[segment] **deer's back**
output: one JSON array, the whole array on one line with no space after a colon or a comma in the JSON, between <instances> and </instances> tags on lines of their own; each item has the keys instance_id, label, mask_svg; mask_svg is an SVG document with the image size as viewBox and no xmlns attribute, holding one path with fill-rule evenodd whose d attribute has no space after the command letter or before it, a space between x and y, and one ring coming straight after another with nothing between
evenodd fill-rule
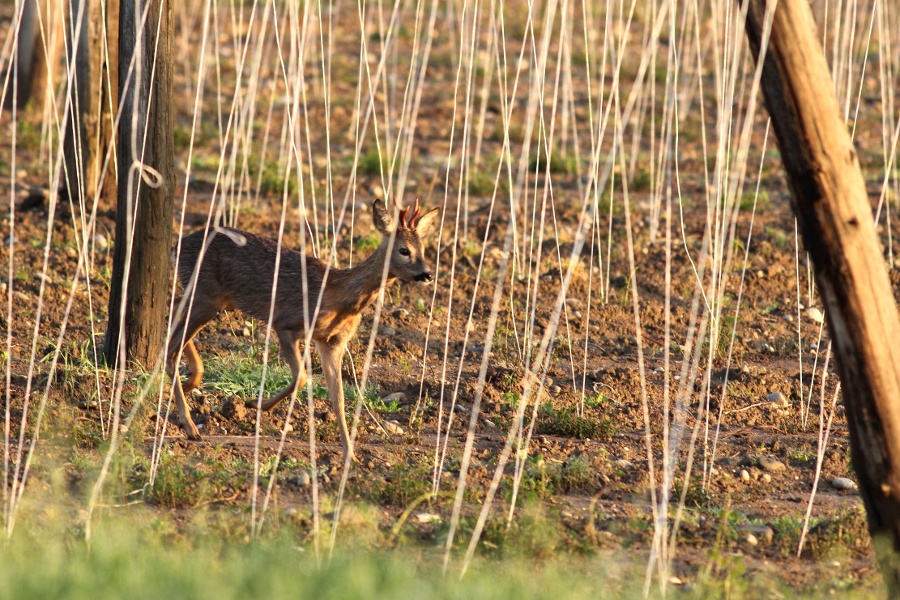
<instances>
[{"instance_id":1,"label":"deer's back","mask_svg":"<svg viewBox=\"0 0 900 600\"><path fill-rule=\"evenodd\" d=\"M273 240L250 233L222 227L247 241L243 246L237 244L231 236L208 231L208 247L203 255L197 283L196 299L209 299L222 308L237 308L263 321L268 321L271 307L271 296L279 245ZM313 313L320 292L325 265L319 259L282 246L280 260L273 326L299 330L304 328L303 308L308 305L308 315ZM183 288L187 289L203 248L205 231L200 230L182 239L178 276ZM307 283L304 295L304 278Z\"/></svg>"}]
</instances>

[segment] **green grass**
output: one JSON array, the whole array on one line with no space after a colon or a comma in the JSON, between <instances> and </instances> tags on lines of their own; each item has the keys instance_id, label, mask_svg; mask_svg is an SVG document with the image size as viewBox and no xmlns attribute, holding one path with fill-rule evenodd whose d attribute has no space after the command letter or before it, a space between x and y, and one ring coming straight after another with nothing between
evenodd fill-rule
<instances>
[{"instance_id":1,"label":"green grass","mask_svg":"<svg viewBox=\"0 0 900 600\"><path fill-rule=\"evenodd\" d=\"M254 346L246 353L233 353L221 354L204 361L206 371L201 385L202 389L220 396L235 395L243 399L251 399L258 395L263 370L262 359L262 348ZM270 396L287 386L291 379L290 371L286 365L278 359L278 343L274 339L270 346L269 361L266 373L265 394Z\"/></svg>"},{"instance_id":2,"label":"green grass","mask_svg":"<svg viewBox=\"0 0 900 600\"><path fill-rule=\"evenodd\" d=\"M632 192L641 192L650 190L652 183L650 173L642 168L639 168L635 173L632 179L630 187Z\"/></svg>"},{"instance_id":3,"label":"green grass","mask_svg":"<svg viewBox=\"0 0 900 600\"><path fill-rule=\"evenodd\" d=\"M374 235L363 236L356 239L355 244L357 250L364 252L372 252L380 246L381 240L380 236Z\"/></svg>"},{"instance_id":4,"label":"green grass","mask_svg":"<svg viewBox=\"0 0 900 600\"><path fill-rule=\"evenodd\" d=\"M469 193L478 196L486 197L492 195L495 187L495 181L494 177L496 170L490 171L482 170L478 170L469 173L468 186ZM507 191L507 183L501 178L498 189L501 193Z\"/></svg>"},{"instance_id":5,"label":"green grass","mask_svg":"<svg viewBox=\"0 0 900 600\"><path fill-rule=\"evenodd\" d=\"M569 156L557 151L551 154L549 168L550 173L557 174L573 175L577 173L577 162L574 156ZM547 166L547 157L543 145L538 152L531 156L529 163L529 171L534 172L539 170L542 175Z\"/></svg>"},{"instance_id":6,"label":"green grass","mask_svg":"<svg viewBox=\"0 0 900 600\"><path fill-rule=\"evenodd\" d=\"M81 519L47 507L19 524L9 542L0 546L0 597L21 599L65 598L75 600L105 598L253 599L258 598L409 598L424 599L589 598L601 596L640 599L645 559L640 551L632 555L607 550L585 555L558 553L568 534L554 509L529 501L509 528L502 518L490 520L484 532L485 552L478 554L464 577L460 577L460 552L455 552L445 575L441 569L442 536L446 535L446 524L438 527L435 541L409 549L364 551L341 544L329 558L326 534L317 553L311 537L301 531L308 517L278 517L285 526L275 532L265 527L260 538L251 539L248 525L223 524L212 510L175 518L145 506L99 510L94 516L91 542L86 544ZM760 571L751 575L742 557L724 549L712 552L690 587L670 586L668 595L689 598L723 597L736 598L777 597L874 597L884 591L852 582L825 581L801 593L787 589L777 576ZM456 546L466 543L473 521L467 516L460 524ZM661 597L655 584L649 597Z\"/></svg>"},{"instance_id":7,"label":"green grass","mask_svg":"<svg viewBox=\"0 0 900 600\"><path fill-rule=\"evenodd\" d=\"M574 408L567 407L556 409L549 405L541 406L537 430L541 433L581 439L596 439L600 440L609 439L615 434L615 425L608 419L604 417L594 418L587 418L578 416Z\"/></svg>"},{"instance_id":8,"label":"green grass","mask_svg":"<svg viewBox=\"0 0 900 600\"><path fill-rule=\"evenodd\" d=\"M387 172L388 165L387 158L380 155L377 149L373 148L359 157L359 169L363 174L371 176L380 176L383 172Z\"/></svg>"},{"instance_id":9,"label":"green grass","mask_svg":"<svg viewBox=\"0 0 900 600\"><path fill-rule=\"evenodd\" d=\"M99 523L92 544L86 545L72 530L50 535L38 530L14 536L10 544L0 548L0 597L21 599L64 598L71 600L106 598L181 598L186 599L327 598L484 598L586 598L611 585L597 573L610 569L597 563L593 575L563 563L539 570L521 561L477 563L461 581L458 575L458 564L452 564L446 577L441 574L439 555L423 558L337 552L330 560L324 547L318 562L312 547L298 545L289 537L251 542L175 534L170 524L145 514L131 520L111 519L111 523ZM627 596L638 598L637 590Z\"/></svg>"},{"instance_id":10,"label":"green grass","mask_svg":"<svg viewBox=\"0 0 900 600\"><path fill-rule=\"evenodd\" d=\"M783 250L787 249L791 245L791 240L788 234L779 228L766 226L764 230L765 234L778 249Z\"/></svg>"}]
</instances>

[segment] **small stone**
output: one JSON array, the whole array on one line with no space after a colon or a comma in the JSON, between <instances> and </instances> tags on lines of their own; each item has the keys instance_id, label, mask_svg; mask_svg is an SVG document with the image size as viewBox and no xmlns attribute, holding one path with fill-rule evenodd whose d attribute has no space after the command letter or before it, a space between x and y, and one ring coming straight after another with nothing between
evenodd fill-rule
<instances>
[{"instance_id":1,"label":"small stone","mask_svg":"<svg viewBox=\"0 0 900 600\"><path fill-rule=\"evenodd\" d=\"M455 404L453 408L455 412L458 412L464 414L468 413L470 411L466 407L460 404Z\"/></svg>"},{"instance_id":2,"label":"small stone","mask_svg":"<svg viewBox=\"0 0 900 600\"><path fill-rule=\"evenodd\" d=\"M384 190L381 185L375 184L371 189L372 195L377 199L384 199Z\"/></svg>"},{"instance_id":3,"label":"small stone","mask_svg":"<svg viewBox=\"0 0 900 600\"><path fill-rule=\"evenodd\" d=\"M754 524L746 524L737 526L737 530L743 534L752 535L758 542L771 543L774 538L774 531L768 525Z\"/></svg>"},{"instance_id":4,"label":"small stone","mask_svg":"<svg viewBox=\"0 0 900 600\"><path fill-rule=\"evenodd\" d=\"M476 327L473 321L470 319L467 323L467 331L471 333L475 331Z\"/></svg>"},{"instance_id":5,"label":"small stone","mask_svg":"<svg viewBox=\"0 0 900 600\"><path fill-rule=\"evenodd\" d=\"M490 248L489 254L493 259L500 260L508 258L509 254L501 249L496 247Z\"/></svg>"},{"instance_id":6,"label":"small stone","mask_svg":"<svg viewBox=\"0 0 900 600\"><path fill-rule=\"evenodd\" d=\"M820 309L812 307L805 311L810 320L816 323L820 324L824 322L824 315Z\"/></svg>"},{"instance_id":7,"label":"small stone","mask_svg":"<svg viewBox=\"0 0 900 600\"><path fill-rule=\"evenodd\" d=\"M299 487L305 487L309 486L311 482L310 474L304 471L299 474L297 478L296 483Z\"/></svg>"},{"instance_id":8,"label":"small stone","mask_svg":"<svg viewBox=\"0 0 900 600\"><path fill-rule=\"evenodd\" d=\"M771 456L765 455L757 457L757 465L761 468L767 471L777 472L785 470L786 466L782 462Z\"/></svg>"},{"instance_id":9,"label":"small stone","mask_svg":"<svg viewBox=\"0 0 900 600\"><path fill-rule=\"evenodd\" d=\"M385 396L381 399L383 403L388 405L395 402L399 403L403 403L406 399L406 394L402 392L395 392Z\"/></svg>"},{"instance_id":10,"label":"small stone","mask_svg":"<svg viewBox=\"0 0 900 600\"><path fill-rule=\"evenodd\" d=\"M392 336L396 334L396 330L389 326L382 325L379 329L379 334L388 337Z\"/></svg>"},{"instance_id":11,"label":"small stone","mask_svg":"<svg viewBox=\"0 0 900 600\"><path fill-rule=\"evenodd\" d=\"M770 407L775 409L788 408L790 407L790 401L783 393L779 392L773 392L766 395L766 400L770 403Z\"/></svg>"},{"instance_id":12,"label":"small stone","mask_svg":"<svg viewBox=\"0 0 900 600\"><path fill-rule=\"evenodd\" d=\"M249 328L245 327L240 330L240 335L243 337L249 337L251 336L251 332Z\"/></svg>"},{"instance_id":13,"label":"small stone","mask_svg":"<svg viewBox=\"0 0 900 600\"><path fill-rule=\"evenodd\" d=\"M550 391L551 395L556 396L557 396L562 392L562 388L558 385L555 385L551 387Z\"/></svg>"},{"instance_id":14,"label":"small stone","mask_svg":"<svg viewBox=\"0 0 900 600\"><path fill-rule=\"evenodd\" d=\"M615 461L616 466L622 469L628 469L632 468L633 464L629 461L625 459L619 459Z\"/></svg>"},{"instance_id":15,"label":"small stone","mask_svg":"<svg viewBox=\"0 0 900 600\"><path fill-rule=\"evenodd\" d=\"M485 419L484 422L487 426L491 428L495 428L497 426L496 425L493 421L489 419Z\"/></svg>"},{"instance_id":16,"label":"small stone","mask_svg":"<svg viewBox=\"0 0 900 600\"><path fill-rule=\"evenodd\" d=\"M100 252L106 252L109 247L109 243L105 235L101 233L94 236L93 240L95 249Z\"/></svg>"},{"instance_id":17,"label":"small stone","mask_svg":"<svg viewBox=\"0 0 900 600\"><path fill-rule=\"evenodd\" d=\"M4 245L7 246L11 246L16 242L16 238L14 236L10 235L11 236L6 236L4 239Z\"/></svg>"},{"instance_id":18,"label":"small stone","mask_svg":"<svg viewBox=\"0 0 900 600\"><path fill-rule=\"evenodd\" d=\"M384 428L387 433L393 435L403 435L404 431L398 422L394 420L389 421L384 421Z\"/></svg>"},{"instance_id":19,"label":"small stone","mask_svg":"<svg viewBox=\"0 0 900 600\"><path fill-rule=\"evenodd\" d=\"M771 475L767 473L763 473L762 477L761 478L764 483L771 483L772 479Z\"/></svg>"},{"instance_id":20,"label":"small stone","mask_svg":"<svg viewBox=\"0 0 900 600\"><path fill-rule=\"evenodd\" d=\"M400 319L407 317L409 314L409 310L405 308L399 308L392 313L395 318L402 318Z\"/></svg>"},{"instance_id":21,"label":"small stone","mask_svg":"<svg viewBox=\"0 0 900 600\"><path fill-rule=\"evenodd\" d=\"M432 513L417 513L415 516L417 522L425 524L426 523L439 523L441 520L440 516Z\"/></svg>"},{"instance_id":22,"label":"small stone","mask_svg":"<svg viewBox=\"0 0 900 600\"><path fill-rule=\"evenodd\" d=\"M832 479L831 484L835 489L845 491L858 490L858 485L854 481L848 478L840 477Z\"/></svg>"},{"instance_id":23,"label":"small stone","mask_svg":"<svg viewBox=\"0 0 900 600\"><path fill-rule=\"evenodd\" d=\"M283 429L284 433L289 433L293 431L294 430L294 426L289 422L287 423L286 423Z\"/></svg>"},{"instance_id":24,"label":"small stone","mask_svg":"<svg viewBox=\"0 0 900 600\"><path fill-rule=\"evenodd\" d=\"M575 310L579 310L583 308L584 304L580 299L574 297L566 298L566 303L571 309Z\"/></svg>"},{"instance_id":25,"label":"small stone","mask_svg":"<svg viewBox=\"0 0 900 600\"><path fill-rule=\"evenodd\" d=\"M129 429L128 425L122 424L120 426L120 433L125 434L127 434L129 430Z\"/></svg>"},{"instance_id":26,"label":"small stone","mask_svg":"<svg viewBox=\"0 0 900 600\"><path fill-rule=\"evenodd\" d=\"M757 546L759 542L755 535L751 534L753 533L748 533L745 537L745 541L749 546L753 547Z\"/></svg>"},{"instance_id":27,"label":"small stone","mask_svg":"<svg viewBox=\"0 0 900 600\"><path fill-rule=\"evenodd\" d=\"M22 302L30 302L31 298L29 295L24 293L25 292L18 291L14 291L13 296L18 300Z\"/></svg>"},{"instance_id":28,"label":"small stone","mask_svg":"<svg viewBox=\"0 0 900 600\"><path fill-rule=\"evenodd\" d=\"M740 476L741 480L745 482L749 482L751 479L750 473L746 469L742 469L740 472Z\"/></svg>"}]
</instances>

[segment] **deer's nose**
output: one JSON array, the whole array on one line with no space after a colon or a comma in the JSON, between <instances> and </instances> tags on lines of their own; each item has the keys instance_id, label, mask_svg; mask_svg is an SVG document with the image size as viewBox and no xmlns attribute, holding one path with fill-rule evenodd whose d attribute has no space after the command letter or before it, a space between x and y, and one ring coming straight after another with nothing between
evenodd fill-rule
<instances>
[{"instance_id":1,"label":"deer's nose","mask_svg":"<svg viewBox=\"0 0 900 600\"><path fill-rule=\"evenodd\" d=\"M424 271L424 272L416 276L414 280L421 282L431 282L433 279L432 273L429 271Z\"/></svg>"}]
</instances>

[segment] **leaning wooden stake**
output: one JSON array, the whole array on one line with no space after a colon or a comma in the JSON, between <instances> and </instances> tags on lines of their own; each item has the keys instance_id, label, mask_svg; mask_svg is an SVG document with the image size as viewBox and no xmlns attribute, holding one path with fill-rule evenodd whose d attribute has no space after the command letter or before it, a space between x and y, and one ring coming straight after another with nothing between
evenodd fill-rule
<instances>
[{"instance_id":1,"label":"leaning wooden stake","mask_svg":"<svg viewBox=\"0 0 900 600\"><path fill-rule=\"evenodd\" d=\"M792 204L806 248L812 258L818 289L825 305L830 335L835 345L850 430L852 457L868 516L869 527L878 544L886 581L895 596L900 590L900 563L896 560L900 547L900 324L881 247L875 235L872 213L856 154L838 106L831 79L807 0L777 0L767 47L763 49L762 88L792 192ZM748 4L746 28L752 53L759 61L768 0L745 0Z\"/></svg>"}]
</instances>

